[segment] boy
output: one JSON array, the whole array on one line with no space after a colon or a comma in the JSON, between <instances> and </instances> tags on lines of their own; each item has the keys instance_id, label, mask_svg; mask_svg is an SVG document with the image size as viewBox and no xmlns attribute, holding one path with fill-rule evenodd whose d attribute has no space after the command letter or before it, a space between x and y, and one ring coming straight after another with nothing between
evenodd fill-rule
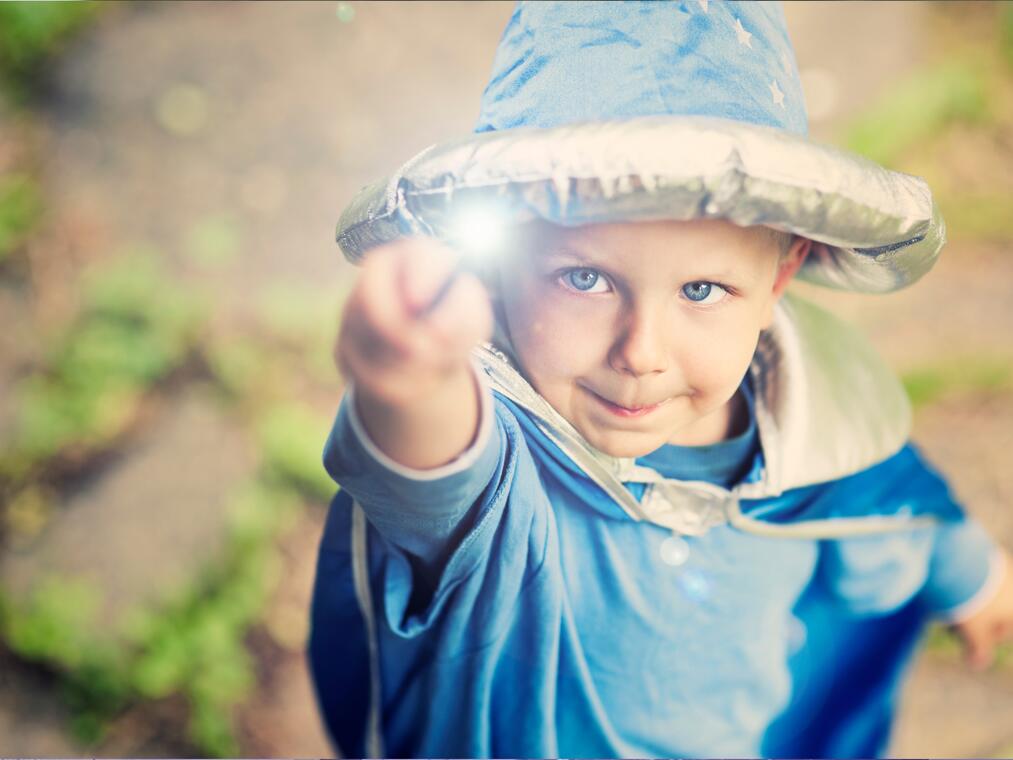
<instances>
[{"instance_id":1,"label":"boy","mask_svg":"<svg viewBox=\"0 0 1013 760\"><path fill-rule=\"evenodd\" d=\"M866 292L899 288L926 272L942 245L942 227L922 183L806 141L801 95L780 10L766 3L519 4L500 45L476 137L424 152L383 185L366 190L341 219L338 238L347 255L366 259L344 315L336 356L349 384L325 454L325 465L342 489L332 506L320 551L310 656L324 718L343 752L353 755L480 756L870 755L884 751L898 676L929 613L954 621L979 663L1013 624L1013 592L1003 554L953 502L943 483L907 444L908 412L900 387L860 339L814 306L781 297L793 275ZM479 277L456 273L456 254L431 238L451 238L455 214L485 202L512 221L512 234Z\"/></svg>"}]
</instances>

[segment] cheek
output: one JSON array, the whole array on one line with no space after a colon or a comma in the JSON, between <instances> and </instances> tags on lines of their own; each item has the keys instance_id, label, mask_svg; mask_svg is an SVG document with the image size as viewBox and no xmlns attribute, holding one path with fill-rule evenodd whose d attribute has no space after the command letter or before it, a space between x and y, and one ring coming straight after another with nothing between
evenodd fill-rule
<instances>
[{"instance_id":1,"label":"cheek","mask_svg":"<svg viewBox=\"0 0 1013 760\"><path fill-rule=\"evenodd\" d=\"M511 335L517 354L531 378L543 382L573 378L599 367L607 356L610 315L601 304L584 304L544 289L533 289L520 295L509 311L513 317L510 321Z\"/></svg>"},{"instance_id":2,"label":"cheek","mask_svg":"<svg viewBox=\"0 0 1013 760\"><path fill-rule=\"evenodd\" d=\"M756 348L759 331L754 325L729 320L706 331L706 335L697 335L693 341L695 347L684 348L682 365L691 383L699 393L713 400L724 401L734 393L748 368Z\"/></svg>"}]
</instances>

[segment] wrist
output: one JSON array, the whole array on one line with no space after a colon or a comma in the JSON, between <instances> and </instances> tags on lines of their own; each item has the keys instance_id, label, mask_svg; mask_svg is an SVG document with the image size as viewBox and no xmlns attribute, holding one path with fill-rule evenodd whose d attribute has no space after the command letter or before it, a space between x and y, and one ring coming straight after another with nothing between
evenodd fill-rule
<instances>
[{"instance_id":1,"label":"wrist","mask_svg":"<svg viewBox=\"0 0 1013 760\"><path fill-rule=\"evenodd\" d=\"M344 403L347 419L352 433L368 455L387 470L409 481L416 482L438 480L456 474L473 466L487 448L495 426L495 416L492 392L482 373L476 366L473 370L475 382L479 393L479 416L476 433L469 446L455 458L443 465L430 468L422 468L409 466L391 457L382 450L365 428L357 410L358 388L353 384L347 385Z\"/></svg>"},{"instance_id":2,"label":"wrist","mask_svg":"<svg viewBox=\"0 0 1013 760\"><path fill-rule=\"evenodd\" d=\"M386 457L400 466L416 470L426 470L440 467L451 462L474 443L479 427L482 394L487 392L481 384L474 369L466 363L449 374L445 380L432 386L419 383L419 392L406 395L376 393L375 389L356 384L351 399L356 418L366 438Z\"/></svg>"}]
</instances>

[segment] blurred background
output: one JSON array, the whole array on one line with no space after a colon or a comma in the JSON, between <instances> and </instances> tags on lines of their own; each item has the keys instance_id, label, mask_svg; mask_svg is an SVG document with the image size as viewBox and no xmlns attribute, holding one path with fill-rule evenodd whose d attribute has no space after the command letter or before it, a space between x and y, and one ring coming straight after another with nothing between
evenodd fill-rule
<instances>
[{"instance_id":1,"label":"blurred background","mask_svg":"<svg viewBox=\"0 0 1013 760\"><path fill-rule=\"evenodd\" d=\"M316 711L303 653L316 548L332 486L320 464L320 451L342 388L330 357L341 303L354 274L332 240L337 215L355 192L428 144L470 131L510 3L28 3L0 2L0 754L10 756L318 756L332 754ZM957 492L996 535L1013 547L1013 8L1008 2L792 3L785 5L809 106L813 135L930 180L948 222L950 243L937 268L915 286L891 297L841 295L798 286L862 327L904 379L916 407L915 439L951 477ZM981 675L965 670L950 634L931 632L905 697L893 752L910 756L1010 756L1013 751L1013 656Z\"/></svg>"}]
</instances>

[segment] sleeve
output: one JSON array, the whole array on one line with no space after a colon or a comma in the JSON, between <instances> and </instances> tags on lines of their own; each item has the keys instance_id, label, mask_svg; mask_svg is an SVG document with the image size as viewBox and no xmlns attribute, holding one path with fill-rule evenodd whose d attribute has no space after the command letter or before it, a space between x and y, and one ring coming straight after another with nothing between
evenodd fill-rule
<instances>
[{"instance_id":1,"label":"sleeve","mask_svg":"<svg viewBox=\"0 0 1013 760\"><path fill-rule=\"evenodd\" d=\"M486 489L502 457L502 437L497 435L491 390L476 370L481 397L479 430L471 446L454 461L435 469L417 470L403 466L384 454L370 439L356 412L354 385L348 384L331 432L325 445L323 461L328 473L361 507L370 523L388 542L407 551L429 566L438 561L454 538L472 507Z\"/></svg>"},{"instance_id":2,"label":"sleeve","mask_svg":"<svg viewBox=\"0 0 1013 760\"><path fill-rule=\"evenodd\" d=\"M468 633L456 632L461 647L480 647L508 626L513 605L503 600L515 599L527 582L541 572L554 530L552 512L535 463L514 413L484 387L480 431L473 445L454 462L434 470L418 471L400 466L383 455L369 439L354 413L354 387L344 397L324 451L325 468L342 488L332 504L321 550L330 562L339 550L356 555L372 590L371 597L383 629L401 640L424 636L443 620L461 624ZM359 530L359 539L349 538Z\"/></svg>"},{"instance_id":3,"label":"sleeve","mask_svg":"<svg viewBox=\"0 0 1013 760\"><path fill-rule=\"evenodd\" d=\"M1002 552L979 523L967 515L953 497L945 481L928 464L911 445L895 457L897 463L877 466L878 482L872 494L886 514L904 512L919 516L931 515L938 520L934 525L877 536L845 538L826 542L821 559L821 572L828 585L855 614L888 614L917 598L931 614L952 622L965 618L985 604L1001 583L1003 570Z\"/></svg>"},{"instance_id":4,"label":"sleeve","mask_svg":"<svg viewBox=\"0 0 1013 760\"><path fill-rule=\"evenodd\" d=\"M942 525L936 532L932 555L929 564L927 580L921 592L922 598L933 613L948 623L958 623L972 616L991 601L1001 585L1007 571L1004 554L980 524L971 518L960 522Z\"/></svg>"}]
</instances>

